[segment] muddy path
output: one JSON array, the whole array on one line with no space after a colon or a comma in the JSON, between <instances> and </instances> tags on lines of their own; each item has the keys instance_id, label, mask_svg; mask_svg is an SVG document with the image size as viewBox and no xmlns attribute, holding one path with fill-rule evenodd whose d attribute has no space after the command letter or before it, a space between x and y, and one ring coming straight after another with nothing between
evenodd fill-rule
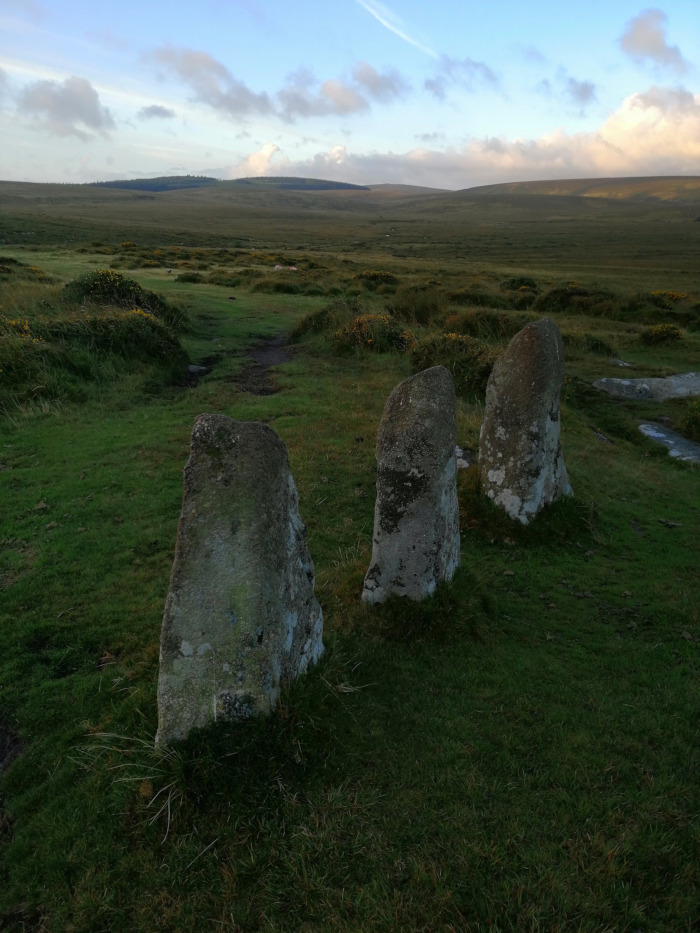
<instances>
[{"instance_id":1,"label":"muddy path","mask_svg":"<svg viewBox=\"0 0 700 933\"><path fill-rule=\"evenodd\" d=\"M277 334L259 341L250 349L247 355L250 361L231 379L235 386L241 391L257 395L270 395L280 391L274 379L273 367L293 359L293 350L288 343L288 338L286 334Z\"/></svg>"}]
</instances>

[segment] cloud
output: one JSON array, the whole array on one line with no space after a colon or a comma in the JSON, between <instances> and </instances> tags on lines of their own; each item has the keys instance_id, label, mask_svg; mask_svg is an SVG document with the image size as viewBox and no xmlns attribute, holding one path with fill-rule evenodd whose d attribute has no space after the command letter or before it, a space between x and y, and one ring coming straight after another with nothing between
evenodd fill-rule
<instances>
[{"instance_id":1,"label":"cloud","mask_svg":"<svg viewBox=\"0 0 700 933\"><path fill-rule=\"evenodd\" d=\"M232 117L271 113L273 109L272 102L266 93L256 93L250 90L245 83L236 78L225 66L207 53L190 49L164 46L151 53L150 57L170 72L175 74L193 90L195 100L223 112Z\"/></svg>"},{"instance_id":2,"label":"cloud","mask_svg":"<svg viewBox=\"0 0 700 933\"><path fill-rule=\"evenodd\" d=\"M335 80L327 80L321 87L322 98L327 102L331 111L338 114L347 114L368 108L369 105L364 97L351 87Z\"/></svg>"},{"instance_id":3,"label":"cloud","mask_svg":"<svg viewBox=\"0 0 700 933\"><path fill-rule=\"evenodd\" d=\"M271 169L271 164L272 160L277 153L281 151L279 147L274 143L267 143L258 150L252 153L245 159L240 162L234 167L228 170L230 178L264 175L268 173Z\"/></svg>"},{"instance_id":4,"label":"cloud","mask_svg":"<svg viewBox=\"0 0 700 933\"><path fill-rule=\"evenodd\" d=\"M142 119L172 119L176 117L176 112L169 108L159 105L151 105L142 108L138 111L137 116Z\"/></svg>"},{"instance_id":5,"label":"cloud","mask_svg":"<svg viewBox=\"0 0 700 933\"><path fill-rule=\"evenodd\" d=\"M44 8L33 0L0 0L0 11L4 9L11 11L15 10L24 15L35 22L41 21L46 15Z\"/></svg>"},{"instance_id":6,"label":"cloud","mask_svg":"<svg viewBox=\"0 0 700 933\"><path fill-rule=\"evenodd\" d=\"M328 80L321 85L320 90L315 90L318 83L314 75L308 69L302 68L288 77L286 86L279 91L276 96L279 105L278 114L285 121L292 122L298 117L326 116L331 114L344 115L368 109L369 104L365 97L351 86L335 80Z\"/></svg>"},{"instance_id":7,"label":"cloud","mask_svg":"<svg viewBox=\"0 0 700 933\"><path fill-rule=\"evenodd\" d=\"M372 66L365 62L358 62L353 69L353 76L358 85L373 98L384 103L388 103L394 99L404 97L410 88L408 84L402 76L393 69L383 74L379 72Z\"/></svg>"},{"instance_id":8,"label":"cloud","mask_svg":"<svg viewBox=\"0 0 700 933\"><path fill-rule=\"evenodd\" d=\"M1 100L9 87L9 83L6 72L0 67L0 98Z\"/></svg>"},{"instance_id":9,"label":"cloud","mask_svg":"<svg viewBox=\"0 0 700 933\"><path fill-rule=\"evenodd\" d=\"M634 60L640 63L648 61L662 68L666 68L680 74L686 73L689 68L678 47L668 45L665 34L667 15L660 9L647 9L627 23L625 31L620 40L621 49Z\"/></svg>"},{"instance_id":10,"label":"cloud","mask_svg":"<svg viewBox=\"0 0 700 933\"><path fill-rule=\"evenodd\" d=\"M58 136L76 136L82 139L88 139L94 132L105 136L115 128L114 120L109 110L101 105L97 92L89 81L80 77L72 76L61 82L46 80L37 81L24 89L18 100L18 111L33 119L37 127Z\"/></svg>"},{"instance_id":11,"label":"cloud","mask_svg":"<svg viewBox=\"0 0 700 933\"><path fill-rule=\"evenodd\" d=\"M424 88L437 99L444 100L447 95L447 88L451 85L458 85L470 91L474 91L478 87L489 87L495 90L500 87L497 76L485 63L476 61L470 58L456 59L443 55L440 59L438 73L424 82Z\"/></svg>"},{"instance_id":12,"label":"cloud","mask_svg":"<svg viewBox=\"0 0 700 933\"><path fill-rule=\"evenodd\" d=\"M352 81L330 79L320 83L309 69L301 68L288 76L286 84L274 94L253 92L221 63L205 52L184 48L161 47L148 56L191 88L196 100L230 117L243 117L253 115L266 115L275 116L287 122L293 122L299 118L333 116L345 116L370 109L369 97L384 103L405 95L409 84L394 70L382 73L366 62L359 62L353 70Z\"/></svg>"},{"instance_id":13,"label":"cloud","mask_svg":"<svg viewBox=\"0 0 700 933\"><path fill-rule=\"evenodd\" d=\"M522 53L525 60L538 64L544 64L547 60L545 56L533 45L530 45L522 49Z\"/></svg>"},{"instance_id":14,"label":"cloud","mask_svg":"<svg viewBox=\"0 0 700 933\"><path fill-rule=\"evenodd\" d=\"M566 78L565 90L566 94L570 101L579 107L583 111L587 105L594 102L597 97L596 87L594 83L590 81L580 81L572 77Z\"/></svg>"},{"instance_id":15,"label":"cloud","mask_svg":"<svg viewBox=\"0 0 700 933\"><path fill-rule=\"evenodd\" d=\"M406 42L434 58L438 58L437 53L410 36L405 25L402 20L385 5L377 0L356 0L356 2L375 18L378 22L391 32Z\"/></svg>"},{"instance_id":16,"label":"cloud","mask_svg":"<svg viewBox=\"0 0 700 933\"><path fill-rule=\"evenodd\" d=\"M274 173L326 178L367 184L386 181L441 187L463 188L475 185L509 181L559 178L695 174L700 160L700 97L684 90L653 87L647 91L630 96L592 133L569 134L561 130L533 139L510 139L502 137L487 137L471 140L465 147L440 150L423 146L400 154L392 152L357 154L338 144L303 160L292 161L274 144L274 152L266 147L248 158L258 158L264 173L272 169L264 160L267 152L275 156ZM231 177L236 177L237 166L230 168Z\"/></svg>"}]
</instances>

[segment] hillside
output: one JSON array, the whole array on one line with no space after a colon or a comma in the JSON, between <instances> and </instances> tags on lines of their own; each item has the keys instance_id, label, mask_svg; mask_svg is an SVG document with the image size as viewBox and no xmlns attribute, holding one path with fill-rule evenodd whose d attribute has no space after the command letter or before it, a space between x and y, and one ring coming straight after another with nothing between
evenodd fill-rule
<instances>
[{"instance_id":1,"label":"hillside","mask_svg":"<svg viewBox=\"0 0 700 933\"><path fill-rule=\"evenodd\" d=\"M700 176L669 176L657 177L550 180L496 184L464 189L457 194L473 197L496 195L529 196L535 195L613 199L673 201L685 203L700 202Z\"/></svg>"},{"instance_id":2,"label":"hillside","mask_svg":"<svg viewBox=\"0 0 700 933\"><path fill-rule=\"evenodd\" d=\"M194 175L184 176L163 176L152 178L129 179L90 183L90 187L159 192L172 191L208 187L231 187L238 186L266 190L312 191L341 190L370 190L365 186L319 179L277 176L267 176L247 177L226 181L208 176Z\"/></svg>"}]
</instances>

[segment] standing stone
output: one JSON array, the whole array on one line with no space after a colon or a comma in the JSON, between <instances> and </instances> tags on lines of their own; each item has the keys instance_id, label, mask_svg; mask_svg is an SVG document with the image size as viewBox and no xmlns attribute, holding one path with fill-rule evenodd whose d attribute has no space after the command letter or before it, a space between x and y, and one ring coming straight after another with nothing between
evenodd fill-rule
<instances>
[{"instance_id":1,"label":"standing stone","mask_svg":"<svg viewBox=\"0 0 700 933\"><path fill-rule=\"evenodd\" d=\"M396 387L388 398L378 432L376 450L377 468L376 497L372 559L365 578L362 599L369 603L381 603L392 593L418 600L433 593L438 583L452 578L460 560L459 516L456 486L456 399L452 378L444 367L436 366L410 377Z\"/></svg>"},{"instance_id":2,"label":"standing stone","mask_svg":"<svg viewBox=\"0 0 700 933\"><path fill-rule=\"evenodd\" d=\"M305 527L299 515L297 490L290 472L285 446L275 432L264 424L238 422L223 415L201 414L196 420L192 434L190 455L184 471L184 490L175 557L162 625L158 695L159 725L155 744L168 744L213 721L239 720L270 711L278 699L281 685L304 671L322 655L322 611L314 595L314 570L305 541Z\"/></svg>"},{"instance_id":3,"label":"standing stone","mask_svg":"<svg viewBox=\"0 0 700 933\"><path fill-rule=\"evenodd\" d=\"M560 445L560 417L559 398L564 376L564 347L559 330L552 320L545 318L527 325L511 340L503 356L494 366L487 385L485 415L480 434L479 455L479 470L482 490L512 517L526 524L546 505L562 497L572 495Z\"/></svg>"}]
</instances>

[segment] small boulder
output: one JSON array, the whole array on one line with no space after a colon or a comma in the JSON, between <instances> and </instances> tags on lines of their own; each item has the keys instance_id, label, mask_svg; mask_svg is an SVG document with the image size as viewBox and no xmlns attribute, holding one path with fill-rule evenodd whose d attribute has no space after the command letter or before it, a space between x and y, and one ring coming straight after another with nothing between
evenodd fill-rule
<instances>
[{"instance_id":1,"label":"small boulder","mask_svg":"<svg viewBox=\"0 0 700 933\"><path fill-rule=\"evenodd\" d=\"M547 504L572 493L560 446L560 416L559 397L564 378L564 347L559 329L551 319L544 318L527 325L511 340L503 356L496 363L487 384L485 414L480 434L479 453L479 471L482 490L513 518L526 524Z\"/></svg>"},{"instance_id":2,"label":"small boulder","mask_svg":"<svg viewBox=\"0 0 700 933\"><path fill-rule=\"evenodd\" d=\"M305 527L299 515L297 491L289 468L286 448L275 432L264 424L239 422L222 415L203 414L197 417L192 434L190 457L185 467L183 501L178 530L176 551L162 625L158 695L159 726L155 744L166 745L214 721L243 719L272 710L284 683L302 673L322 656L322 612L314 594L314 570L305 541Z\"/></svg>"},{"instance_id":3,"label":"small boulder","mask_svg":"<svg viewBox=\"0 0 700 933\"><path fill-rule=\"evenodd\" d=\"M396 387L388 398L378 432L376 448L377 476L372 559L365 578L362 599L368 603L381 603L392 593L418 600L433 593L438 583L452 578L460 562L459 516L456 486L456 399L452 378L444 367L436 366L410 377Z\"/></svg>"}]
</instances>

